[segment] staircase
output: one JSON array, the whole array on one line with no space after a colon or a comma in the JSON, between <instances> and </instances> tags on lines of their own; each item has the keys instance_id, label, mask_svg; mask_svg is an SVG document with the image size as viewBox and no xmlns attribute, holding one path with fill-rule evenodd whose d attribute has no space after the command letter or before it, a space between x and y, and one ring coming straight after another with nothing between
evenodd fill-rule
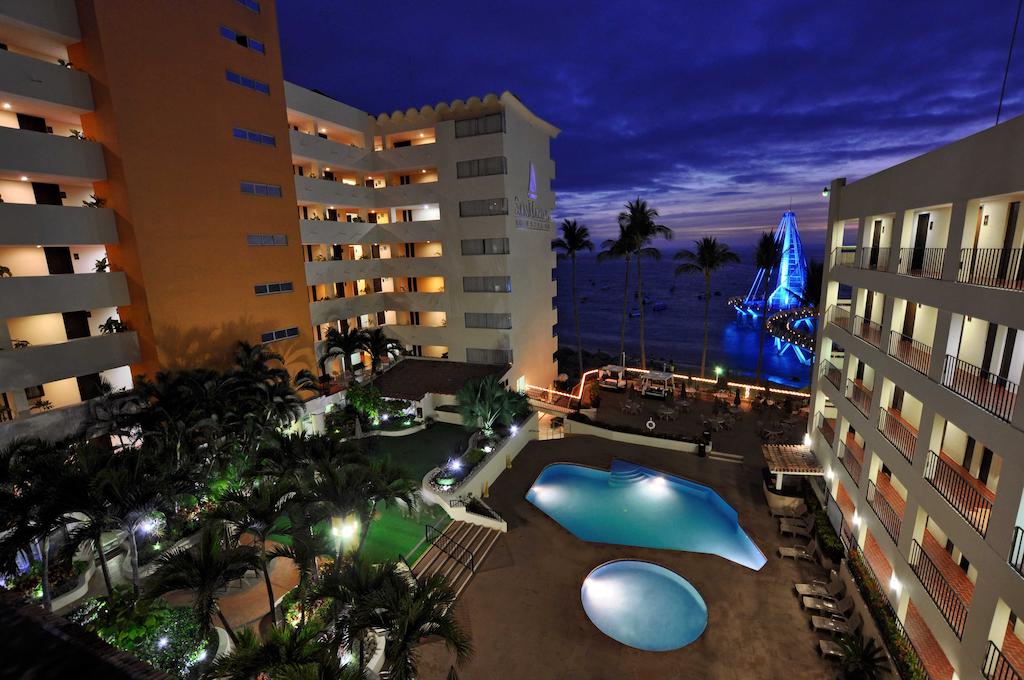
<instances>
[{"instance_id":1,"label":"staircase","mask_svg":"<svg viewBox=\"0 0 1024 680\"><path fill-rule=\"evenodd\" d=\"M446 580L457 596L463 591L501 534L499 531L478 525L460 521L454 521L442 533L429 533L434 527L427 527L427 538L433 544L413 567L412 572L418 581L438 575Z\"/></svg>"},{"instance_id":2,"label":"staircase","mask_svg":"<svg viewBox=\"0 0 1024 680\"><path fill-rule=\"evenodd\" d=\"M639 466L629 463L623 461L615 460L612 464L608 479L608 483L610 487L618 487L631 485L648 479L649 475L647 470Z\"/></svg>"}]
</instances>

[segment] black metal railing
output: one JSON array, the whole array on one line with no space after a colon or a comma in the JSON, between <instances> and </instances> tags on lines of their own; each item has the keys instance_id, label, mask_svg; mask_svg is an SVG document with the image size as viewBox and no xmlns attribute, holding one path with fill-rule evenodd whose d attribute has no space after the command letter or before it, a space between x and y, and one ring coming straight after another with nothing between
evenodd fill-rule
<instances>
[{"instance_id":1,"label":"black metal railing","mask_svg":"<svg viewBox=\"0 0 1024 680\"><path fill-rule=\"evenodd\" d=\"M859 482L862 468L862 464L850 450L846 445L841 442L838 448L838 457L856 485L859 486Z\"/></svg>"},{"instance_id":2,"label":"black metal railing","mask_svg":"<svg viewBox=\"0 0 1024 680\"><path fill-rule=\"evenodd\" d=\"M930 363L932 347L896 331L891 331L888 353L899 361L923 374L927 375Z\"/></svg>"},{"instance_id":3,"label":"black metal railing","mask_svg":"<svg viewBox=\"0 0 1024 680\"><path fill-rule=\"evenodd\" d=\"M872 508L884 528L894 542L898 542L899 535L902 519L900 515L892 506L882 493L878 491L877 486L869 480L867 494L868 503Z\"/></svg>"},{"instance_id":4,"label":"black metal railing","mask_svg":"<svg viewBox=\"0 0 1024 680\"><path fill-rule=\"evenodd\" d=\"M888 269L890 250L888 247L864 247L860 249L857 267L863 269L880 271L884 271Z\"/></svg>"},{"instance_id":5,"label":"black metal railing","mask_svg":"<svg viewBox=\"0 0 1024 680\"><path fill-rule=\"evenodd\" d=\"M1024 578L1024 528L1015 525L1014 529L1012 542L1008 557L1008 562L1013 569Z\"/></svg>"},{"instance_id":6,"label":"black metal railing","mask_svg":"<svg viewBox=\"0 0 1024 680\"><path fill-rule=\"evenodd\" d=\"M832 250L830 267L843 266L854 266L856 261L857 249L855 246L842 246Z\"/></svg>"},{"instance_id":7,"label":"black metal railing","mask_svg":"<svg viewBox=\"0 0 1024 680\"><path fill-rule=\"evenodd\" d=\"M832 305L828 310L827 317L828 322L836 325L845 330L850 331L851 327L850 318L850 312L849 308L836 305Z\"/></svg>"},{"instance_id":8,"label":"black metal railing","mask_svg":"<svg viewBox=\"0 0 1024 680\"><path fill-rule=\"evenodd\" d=\"M877 323L860 316L855 316L853 324L853 333L875 347L881 347L882 330L881 325Z\"/></svg>"},{"instance_id":9,"label":"black metal railing","mask_svg":"<svg viewBox=\"0 0 1024 680\"><path fill-rule=\"evenodd\" d=\"M1024 290L1024 249L981 248L983 249L961 249L957 278L957 282L983 286L1016 290Z\"/></svg>"},{"instance_id":10,"label":"black metal railing","mask_svg":"<svg viewBox=\"0 0 1024 680\"><path fill-rule=\"evenodd\" d=\"M824 377L837 388L840 388L842 377L842 370L830 361L826 360L823 365L823 371Z\"/></svg>"},{"instance_id":11,"label":"black metal railing","mask_svg":"<svg viewBox=\"0 0 1024 680\"><path fill-rule=\"evenodd\" d=\"M929 451L924 473L926 479L968 523L984 537L986 535L993 504L972 482L964 477L964 473L952 466L933 451Z\"/></svg>"},{"instance_id":12,"label":"black metal railing","mask_svg":"<svg viewBox=\"0 0 1024 680\"><path fill-rule=\"evenodd\" d=\"M1007 422L1011 420L1018 388L1017 384L1003 377L992 373L982 368L951 355L946 355L942 378L942 385L999 418Z\"/></svg>"},{"instance_id":13,"label":"black metal railing","mask_svg":"<svg viewBox=\"0 0 1024 680\"><path fill-rule=\"evenodd\" d=\"M984 665L982 670L983 676L986 680L1021 680L1021 675L1015 668L1011 662L993 642L989 640L989 645Z\"/></svg>"},{"instance_id":14,"label":"black metal railing","mask_svg":"<svg viewBox=\"0 0 1024 680\"><path fill-rule=\"evenodd\" d=\"M945 252L945 248L901 248L897 271L900 274L918 277L937 279L941 278Z\"/></svg>"},{"instance_id":15,"label":"black metal railing","mask_svg":"<svg viewBox=\"0 0 1024 680\"><path fill-rule=\"evenodd\" d=\"M430 525L425 525L425 539L455 560L462 564L472 572L475 572L475 561L473 552L453 538L448 536L436 528Z\"/></svg>"},{"instance_id":16,"label":"black metal railing","mask_svg":"<svg viewBox=\"0 0 1024 680\"><path fill-rule=\"evenodd\" d=\"M883 435L904 457L908 462L912 463L918 434L911 429L899 418L887 410L881 410L879 430Z\"/></svg>"},{"instance_id":17,"label":"black metal railing","mask_svg":"<svg viewBox=\"0 0 1024 680\"><path fill-rule=\"evenodd\" d=\"M835 435L835 431L833 426L829 420L825 418L822 413L818 413L816 417L817 422L816 427L822 434L831 447L834 445Z\"/></svg>"},{"instance_id":18,"label":"black metal railing","mask_svg":"<svg viewBox=\"0 0 1024 680\"><path fill-rule=\"evenodd\" d=\"M969 607L960 596L917 541L913 539L911 547L909 563L912 569L958 638L962 637Z\"/></svg>"},{"instance_id":19,"label":"black metal railing","mask_svg":"<svg viewBox=\"0 0 1024 680\"><path fill-rule=\"evenodd\" d=\"M846 396L857 408L866 417L870 411L873 392L862 384L851 380L847 380L847 389Z\"/></svg>"}]
</instances>

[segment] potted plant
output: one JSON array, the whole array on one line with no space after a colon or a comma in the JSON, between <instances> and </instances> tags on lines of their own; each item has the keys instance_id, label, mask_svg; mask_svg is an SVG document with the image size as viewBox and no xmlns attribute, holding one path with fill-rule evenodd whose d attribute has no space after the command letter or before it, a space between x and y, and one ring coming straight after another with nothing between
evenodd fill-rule
<instances>
[{"instance_id":1,"label":"potted plant","mask_svg":"<svg viewBox=\"0 0 1024 680\"><path fill-rule=\"evenodd\" d=\"M0 278L13 277L11 271L8 267L0 265Z\"/></svg>"},{"instance_id":2,"label":"potted plant","mask_svg":"<svg viewBox=\"0 0 1024 680\"><path fill-rule=\"evenodd\" d=\"M109 266L108 260L106 256L96 260L94 267L94 272L99 273L107 273Z\"/></svg>"},{"instance_id":3,"label":"potted plant","mask_svg":"<svg viewBox=\"0 0 1024 680\"><path fill-rule=\"evenodd\" d=\"M120 320L109 316L104 323L99 326L100 334L112 334L124 332L127 330L126 324Z\"/></svg>"},{"instance_id":4,"label":"potted plant","mask_svg":"<svg viewBox=\"0 0 1024 680\"><path fill-rule=\"evenodd\" d=\"M90 194L90 200L83 200L83 206L93 208L100 208L104 207L106 203L106 199L98 197L96 194Z\"/></svg>"}]
</instances>

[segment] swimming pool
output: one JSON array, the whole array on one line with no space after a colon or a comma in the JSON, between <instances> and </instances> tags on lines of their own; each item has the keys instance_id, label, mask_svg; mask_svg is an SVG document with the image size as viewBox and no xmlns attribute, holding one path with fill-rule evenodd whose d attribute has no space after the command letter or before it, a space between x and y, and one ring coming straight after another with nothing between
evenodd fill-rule
<instances>
[{"instance_id":1,"label":"swimming pool","mask_svg":"<svg viewBox=\"0 0 1024 680\"><path fill-rule=\"evenodd\" d=\"M708 619L706 604L696 589L681 576L659 565L644 561L630 560L618 560L598 566L585 578L581 591L581 599L586 614L599 630L620 643L648 651L669 651L691 644L705 631Z\"/></svg>"},{"instance_id":2,"label":"swimming pool","mask_svg":"<svg viewBox=\"0 0 1024 680\"><path fill-rule=\"evenodd\" d=\"M767 559L739 525L737 513L711 488L616 458L608 472L579 465L560 463L549 465L540 474L526 495L526 499L580 539L587 541L705 553L717 555L754 570L761 570Z\"/></svg>"}]
</instances>

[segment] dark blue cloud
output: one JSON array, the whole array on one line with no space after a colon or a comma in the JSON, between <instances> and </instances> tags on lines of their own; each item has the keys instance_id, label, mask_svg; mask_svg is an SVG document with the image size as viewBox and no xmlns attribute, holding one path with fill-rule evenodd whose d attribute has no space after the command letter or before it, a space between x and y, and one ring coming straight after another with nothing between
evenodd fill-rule
<instances>
[{"instance_id":1,"label":"dark blue cloud","mask_svg":"<svg viewBox=\"0 0 1024 680\"><path fill-rule=\"evenodd\" d=\"M552 147L558 168L559 215L581 217L600 235L610 234L621 203L639 194L648 199L683 239L707 232L743 240L776 223L780 211L793 204L806 231L822 230L826 211L820 188L837 175L855 179L992 124L1016 3L1011 0L978 3L871 0L855 3L745 1L616 3L584 1L540 2L335 3L329 0L291 0L278 4L286 77L375 113L512 90L535 112L564 130ZM1004 117L1024 112L1024 51L1020 50L1010 80Z\"/></svg>"}]
</instances>

